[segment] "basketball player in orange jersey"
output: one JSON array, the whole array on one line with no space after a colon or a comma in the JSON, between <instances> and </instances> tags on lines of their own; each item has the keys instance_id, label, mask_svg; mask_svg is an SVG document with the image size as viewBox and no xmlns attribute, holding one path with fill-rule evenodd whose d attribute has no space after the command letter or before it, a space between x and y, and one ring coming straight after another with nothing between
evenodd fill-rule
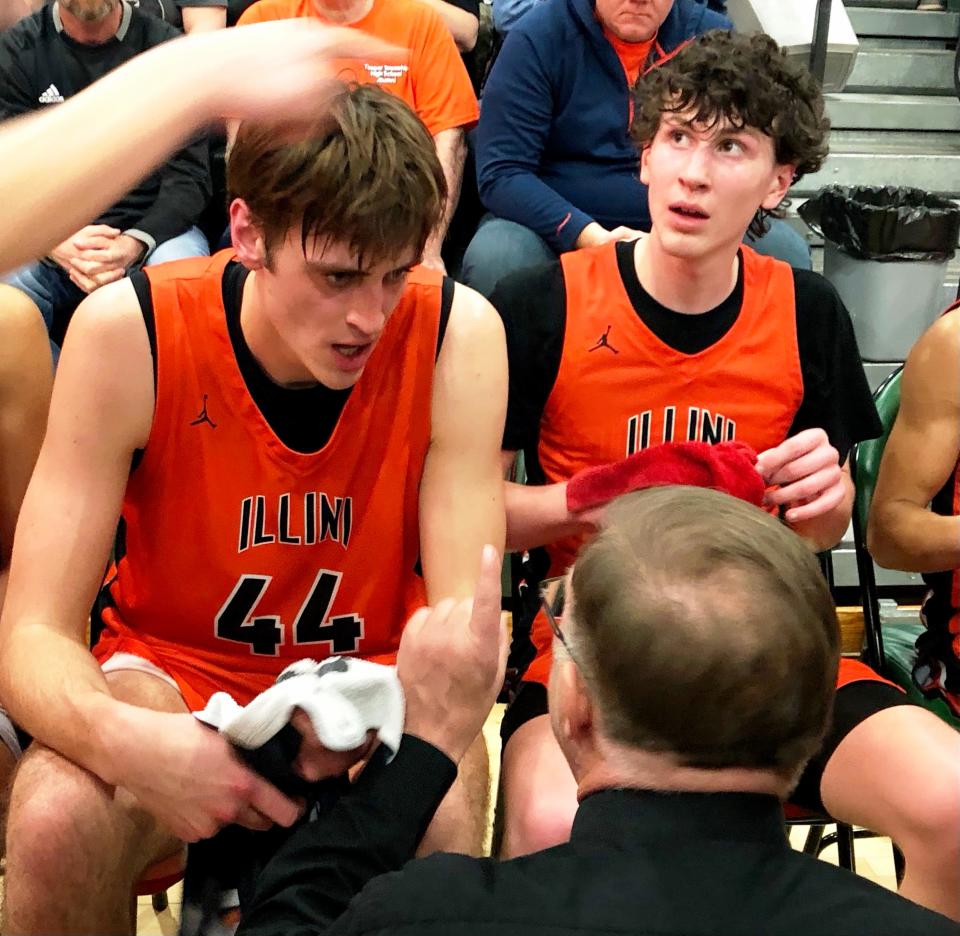
<instances>
[{"instance_id":1,"label":"basketball player in orange jersey","mask_svg":"<svg viewBox=\"0 0 960 936\"><path fill-rule=\"evenodd\" d=\"M506 464L523 448L532 486L507 486L508 549L548 548L541 575L561 575L603 512L576 513L567 504L566 482L584 468L610 463L661 441L738 439L756 448L771 507L818 551L838 542L849 521L854 494L846 461L852 444L880 431L846 310L830 285L819 276L758 255L739 243L754 218L777 208L797 174L816 170L825 156L827 128L820 91L807 73L788 62L769 37L711 33L639 80L635 98L634 135L641 151L641 179L649 185L653 230L642 240L567 253L556 265L506 281L493 299L507 326L511 387L504 447ZM793 795L798 803L892 836L907 855L903 894L944 914L960 914L960 737L857 661L843 661L832 730ZM551 632L538 617L531 632L538 654L504 723L504 854L524 854L566 838L575 808L575 784L550 731L544 692Z\"/></svg>"},{"instance_id":2,"label":"basketball player in orange jersey","mask_svg":"<svg viewBox=\"0 0 960 936\"><path fill-rule=\"evenodd\" d=\"M97 292L78 310L61 358L47 436L22 511L3 626L1 694L15 719L37 739L17 770L9 814L5 933L117 933L130 931L130 889L147 866L229 821L256 828L293 822L299 807L241 764L224 740L189 716L218 688L243 704L268 686L291 660L345 653L392 663L407 614L421 604L473 594L483 544L503 545L504 525L499 453L508 384L501 319L481 296L415 265L444 204L444 179L430 136L406 105L371 85L339 93L309 138L289 143L275 127L242 126L228 169L233 249L203 260L166 265ZM428 846L478 851L488 774L481 741ZM329 754L308 736L297 766L309 780L343 769L351 756ZM120 519L116 553L98 602L103 632L91 656L84 630Z\"/></svg>"}]
</instances>

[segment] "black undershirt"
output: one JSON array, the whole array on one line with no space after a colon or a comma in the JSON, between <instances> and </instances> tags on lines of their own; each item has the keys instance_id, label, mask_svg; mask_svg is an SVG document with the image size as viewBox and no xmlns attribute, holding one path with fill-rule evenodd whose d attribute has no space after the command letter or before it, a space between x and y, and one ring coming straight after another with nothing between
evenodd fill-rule
<instances>
[{"instance_id":1,"label":"black undershirt","mask_svg":"<svg viewBox=\"0 0 960 936\"><path fill-rule=\"evenodd\" d=\"M250 350L240 326L240 311L244 286L249 270L236 261L230 261L225 268L222 281L222 293L228 331L239 368L248 391L269 426L286 447L298 453L309 454L320 450L328 443L353 388L335 390L320 384L296 388L284 387L274 382L261 367ZM139 272L130 276L144 316L154 363L154 384L156 389L156 336L152 298L146 273ZM443 281L436 354L439 354L452 306L455 282L446 276Z\"/></svg>"},{"instance_id":2,"label":"black undershirt","mask_svg":"<svg viewBox=\"0 0 960 936\"><path fill-rule=\"evenodd\" d=\"M848 313L831 283L811 271L794 270L797 340L803 386L803 398L788 435L813 427L823 428L844 461L854 442L879 435L881 428L863 369ZM508 451L524 450L528 456L528 471L533 468L531 481L538 482L535 458L540 422L560 366L566 323L566 291L561 263L556 262L531 270L520 271L503 280L490 299L503 318L507 337L510 372L510 392L503 446ZM697 354L723 338L737 320L743 300L743 265L740 261L736 285L730 295L715 308L696 316L674 312L656 301L638 281L633 256L634 243L620 241L616 248L618 269L626 291L640 319L663 342L683 354Z\"/></svg>"},{"instance_id":3,"label":"black undershirt","mask_svg":"<svg viewBox=\"0 0 960 936\"><path fill-rule=\"evenodd\" d=\"M250 350L241 329L240 314L243 290L249 271L241 263L229 262L224 270L222 288L227 327L237 362L248 391L271 428L284 445L296 452L309 453L320 450L331 436L353 388L335 390L321 384L292 388L279 385L266 374Z\"/></svg>"}]
</instances>

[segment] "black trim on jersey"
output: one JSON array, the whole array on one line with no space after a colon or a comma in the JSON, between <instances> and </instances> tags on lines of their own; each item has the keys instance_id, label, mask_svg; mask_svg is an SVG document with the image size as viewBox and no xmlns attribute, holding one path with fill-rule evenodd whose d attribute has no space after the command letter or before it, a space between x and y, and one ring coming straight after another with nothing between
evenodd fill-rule
<instances>
[{"instance_id":1,"label":"black trim on jersey","mask_svg":"<svg viewBox=\"0 0 960 936\"><path fill-rule=\"evenodd\" d=\"M736 283L732 292L715 308L694 316L674 311L663 305L647 292L639 281L634 260L634 243L622 241L616 244L616 256L618 268L626 292L640 319L661 341L680 353L691 355L699 353L722 339L737 321L743 302L743 271L742 252L738 252L738 270ZM696 318L696 324L692 325L691 318Z\"/></svg>"},{"instance_id":2,"label":"black trim on jersey","mask_svg":"<svg viewBox=\"0 0 960 936\"><path fill-rule=\"evenodd\" d=\"M227 327L240 371L249 393L270 427L285 446L296 452L307 454L320 451L329 441L352 389L334 390L320 384L299 388L282 387L271 380L261 367L250 350L240 326L240 312L243 289L249 270L236 261L230 261L223 271L222 288Z\"/></svg>"},{"instance_id":3,"label":"black trim on jersey","mask_svg":"<svg viewBox=\"0 0 960 936\"><path fill-rule=\"evenodd\" d=\"M157 386L157 341L155 315L151 289L147 275L142 269L128 275L140 305L149 342L152 361L154 387L155 393Z\"/></svg>"},{"instance_id":4,"label":"black trim on jersey","mask_svg":"<svg viewBox=\"0 0 960 936\"><path fill-rule=\"evenodd\" d=\"M150 284L147 276L143 270L137 270L128 275L139 303L150 347L152 367L154 393L156 396L157 386L157 344L155 315ZM134 450L131 462L131 475L137 468L144 457L144 448L139 448Z\"/></svg>"},{"instance_id":5,"label":"black trim on jersey","mask_svg":"<svg viewBox=\"0 0 960 936\"><path fill-rule=\"evenodd\" d=\"M452 309L456 286L456 282L448 276L443 276L441 291L441 302L439 314L437 343L436 345L435 360L439 358L440 353Z\"/></svg>"}]
</instances>

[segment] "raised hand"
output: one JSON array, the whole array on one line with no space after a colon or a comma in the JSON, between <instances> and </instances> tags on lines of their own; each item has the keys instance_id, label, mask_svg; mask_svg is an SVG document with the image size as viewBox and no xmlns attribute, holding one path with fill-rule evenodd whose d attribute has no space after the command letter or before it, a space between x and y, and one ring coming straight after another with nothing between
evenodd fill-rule
<instances>
[{"instance_id":1,"label":"raised hand","mask_svg":"<svg viewBox=\"0 0 960 936\"><path fill-rule=\"evenodd\" d=\"M501 592L500 557L495 547L485 546L482 554L479 580L473 599L440 601L434 608L421 608L408 622L401 640L397 662L397 672L406 696L406 732L426 740L458 762L481 729L502 686L508 649L508 640L500 609Z\"/></svg>"}]
</instances>

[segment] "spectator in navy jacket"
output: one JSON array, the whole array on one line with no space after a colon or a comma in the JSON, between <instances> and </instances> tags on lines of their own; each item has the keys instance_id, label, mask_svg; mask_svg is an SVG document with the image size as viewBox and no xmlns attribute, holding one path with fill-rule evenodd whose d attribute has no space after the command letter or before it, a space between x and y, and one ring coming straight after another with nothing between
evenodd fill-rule
<instances>
[{"instance_id":1,"label":"spectator in navy jacket","mask_svg":"<svg viewBox=\"0 0 960 936\"><path fill-rule=\"evenodd\" d=\"M730 21L695 0L651 0L640 7L632 0L556 0L536 5L509 33L487 82L477 134L477 166L480 197L489 212L467 250L462 268L462 280L488 297L498 281L514 270L550 261L559 253L613 239L631 239L650 229L646 189L638 178L638 155L629 137L631 110L629 91L639 74L696 35L718 28L731 29ZM801 267L810 267L809 251L801 236L783 222L774 222L769 233L752 246Z\"/></svg>"}]
</instances>

